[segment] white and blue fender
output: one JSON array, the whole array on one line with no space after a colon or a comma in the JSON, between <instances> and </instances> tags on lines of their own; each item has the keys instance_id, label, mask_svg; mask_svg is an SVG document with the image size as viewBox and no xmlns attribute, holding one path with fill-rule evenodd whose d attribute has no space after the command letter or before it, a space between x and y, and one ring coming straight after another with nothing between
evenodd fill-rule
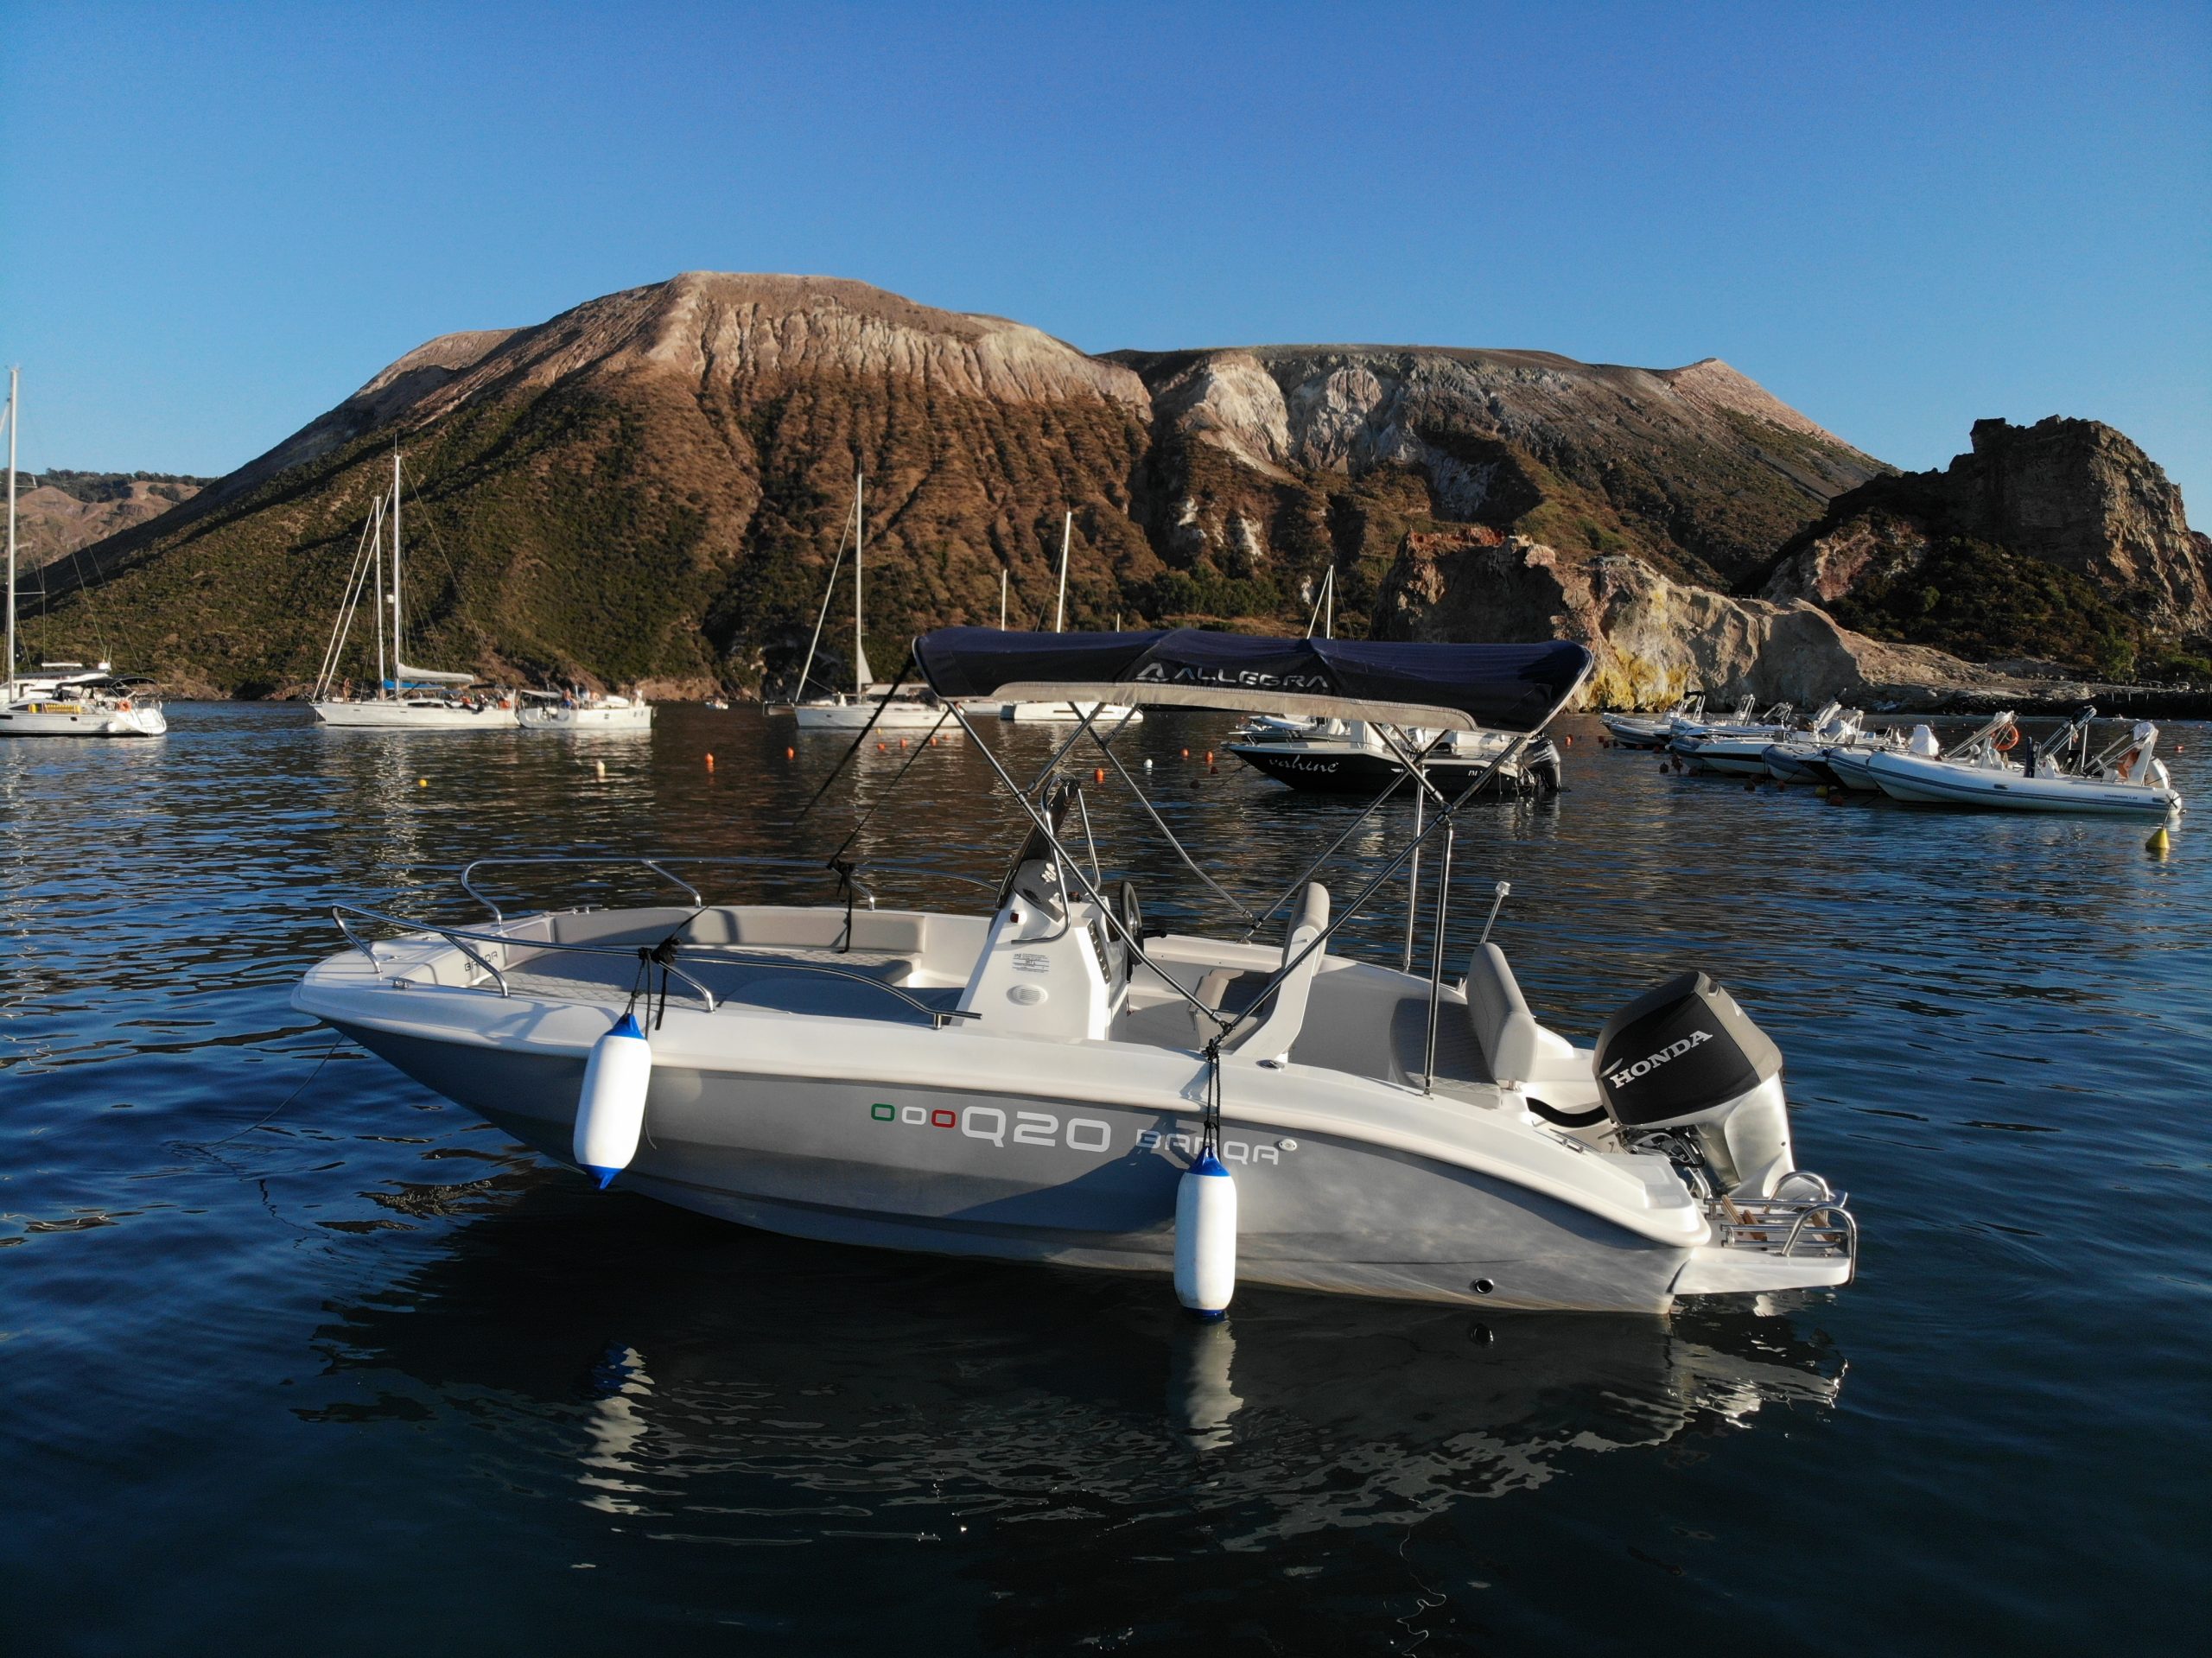
<instances>
[{"instance_id":1,"label":"white and blue fender","mask_svg":"<svg viewBox=\"0 0 2212 1658\"><path fill-rule=\"evenodd\" d=\"M652 1068L650 1043L632 1013L626 1012L619 1021L594 1044L587 1063L574 1129L573 1151L576 1165L595 1178L601 1190L606 1190L633 1159L640 1138Z\"/></svg>"},{"instance_id":2,"label":"white and blue fender","mask_svg":"<svg viewBox=\"0 0 2212 1658\"><path fill-rule=\"evenodd\" d=\"M1237 1199L1234 1177L1210 1149L1179 1178L1176 1207L1174 1279L1177 1298L1185 1307L1205 1318L1223 1317L1233 1296L1236 1280Z\"/></svg>"}]
</instances>

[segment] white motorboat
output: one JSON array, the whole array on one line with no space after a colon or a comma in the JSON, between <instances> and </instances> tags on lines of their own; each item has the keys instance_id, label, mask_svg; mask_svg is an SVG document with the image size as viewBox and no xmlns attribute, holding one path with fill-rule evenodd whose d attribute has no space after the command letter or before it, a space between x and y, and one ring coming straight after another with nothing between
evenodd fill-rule
<instances>
[{"instance_id":1,"label":"white motorboat","mask_svg":"<svg viewBox=\"0 0 2212 1658\"><path fill-rule=\"evenodd\" d=\"M1878 750L1908 746L1908 734L1898 729L1870 730L1864 726L1860 710L1842 710L1816 730L1771 744L1763 751L1768 773L1781 782L1808 782L1824 786L1857 786L1872 791L1878 786L1865 774L1855 785L1848 783L1834 759L1840 753L1848 759L1865 757ZM1934 740L1930 733L1925 740L1932 746Z\"/></svg>"},{"instance_id":2,"label":"white motorboat","mask_svg":"<svg viewBox=\"0 0 2212 1658\"><path fill-rule=\"evenodd\" d=\"M1562 766L1560 751L1548 735L1523 746L1513 733L1490 730L1438 731L1418 727L1385 730L1370 722L1332 718L1293 722L1276 716L1260 716L1232 736L1227 749L1247 765L1278 781L1304 791L1371 795L1402 783L1410 765L1418 766L1441 791L1456 793L1457 785L1480 772L1487 793L1498 796L1547 797L1560 791ZM1508 747L1516 752L1499 763Z\"/></svg>"},{"instance_id":3,"label":"white motorboat","mask_svg":"<svg viewBox=\"0 0 2212 1658\"><path fill-rule=\"evenodd\" d=\"M864 640L863 549L865 526L863 477L856 473L853 509L846 522L851 535L854 557L853 667L855 683L852 692L835 691L810 697L805 695L846 546L842 536L825 588L822 607L791 702L769 707L768 713L792 715L799 732L926 731L938 737L959 736L963 727L920 688L876 682L867 656Z\"/></svg>"},{"instance_id":4,"label":"white motorboat","mask_svg":"<svg viewBox=\"0 0 2212 1658\"><path fill-rule=\"evenodd\" d=\"M552 732L639 732L651 730L654 708L642 696L632 696L592 692L579 687L564 691L523 690L518 696L518 719L523 728Z\"/></svg>"},{"instance_id":5,"label":"white motorboat","mask_svg":"<svg viewBox=\"0 0 2212 1658\"><path fill-rule=\"evenodd\" d=\"M1829 732L1839 740L1857 727L1858 710L1845 710L1833 701L1817 711L1803 727L1709 727L1683 731L1670 740L1670 750L1694 770L1731 775L1765 778L1770 776L1767 751L1777 742Z\"/></svg>"},{"instance_id":6,"label":"white motorboat","mask_svg":"<svg viewBox=\"0 0 2212 1658\"><path fill-rule=\"evenodd\" d=\"M1703 721L1706 692L1692 689L1665 710L1654 715L1610 713L1599 716L1614 746L1638 749L1663 749L1679 729ZM1749 712L1750 703L1746 698L1745 711Z\"/></svg>"},{"instance_id":7,"label":"white motorboat","mask_svg":"<svg viewBox=\"0 0 2212 1658\"><path fill-rule=\"evenodd\" d=\"M149 677L114 674L105 660L89 670L77 662L44 663L35 673L18 676L17 613L16 461L20 371L10 369L10 393L0 419L8 434L4 674L0 676L0 736L118 737L160 735L168 730L165 711Z\"/></svg>"},{"instance_id":8,"label":"white motorboat","mask_svg":"<svg viewBox=\"0 0 2212 1658\"><path fill-rule=\"evenodd\" d=\"M1024 838L977 912L870 907L883 867L832 861L841 885L823 904L718 905L696 886L721 860L652 859L646 870L683 887L680 904L505 914L466 925L334 907L351 947L308 972L293 1003L550 1157L668 1203L766 1229L848 1243L1172 1276L1186 1306L1218 1313L1239 1280L1309 1290L1495 1305L1662 1312L1681 1296L1844 1284L1853 1276L1857 1228L1840 1195L1797 1167L1776 1047L1708 977L1686 972L1622 1007L1587 1049L1539 1026L1489 928L1458 976L1445 972L1454 822L1471 783L1340 899L1306 871L1272 903L1230 896L1149 812L1188 868L1232 905L1241 938L1148 930L1133 885L1114 880L1077 785L1046 772L1027 785L976 744L1022 817ZM920 671L959 719L968 699L1147 703L1537 734L1578 690L1592 664L1582 646L1356 645L1179 631L1084 637L948 629L915 642ZM1426 950L1379 963L1344 953L1340 929L1381 893L1403 891L1432 925ZM1400 875L1432 848L1429 891ZM481 899L486 865L462 876Z\"/></svg>"},{"instance_id":9,"label":"white motorboat","mask_svg":"<svg viewBox=\"0 0 2212 1658\"><path fill-rule=\"evenodd\" d=\"M1772 743L1790 738L1799 732L1790 703L1777 703L1755 720L1735 719L1717 724L1680 724L1667 746L1677 760L1692 771L1732 775L1768 776L1764 750ZM1832 702L1814 717L1816 723L1834 716L1840 708Z\"/></svg>"},{"instance_id":10,"label":"white motorboat","mask_svg":"<svg viewBox=\"0 0 2212 1658\"><path fill-rule=\"evenodd\" d=\"M1065 723L1099 721L1109 727L1142 721L1141 709L1120 704L1068 700L1010 702L1001 704L997 712L1003 721L1027 723ZM1071 554L1072 511L1065 516L1053 633L1064 632L1065 600ZM1001 631L1005 629L1005 588L1002 571Z\"/></svg>"},{"instance_id":11,"label":"white motorboat","mask_svg":"<svg viewBox=\"0 0 2212 1658\"><path fill-rule=\"evenodd\" d=\"M2043 747L2024 738L2010 713L1999 716L1941 757L1908 752L1876 752L1867 761L1867 772L1882 791L1901 801L2011 810L2116 816L2161 822L2179 816L2185 805L2163 761L2155 758L2158 727L2137 722L2094 754L2088 751L2088 730L2094 711L2088 708L2063 727ZM2019 762L2008 758L2016 750L2024 755Z\"/></svg>"},{"instance_id":12,"label":"white motorboat","mask_svg":"<svg viewBox=\"0 0 2212 1658\"><path fill-rule=\"evenodd\" d=\"M401 456L395 446L389 500L391 588L385 588L383 529L387 518L385 497L378 496L365 521L310 701L320 722L333 727L429 730L485 730L515 727L518 723L513 696L499 691L471 692L476 675L409 666L404 661ZM370 598L377 665L373 689L366 695L358 695L344 672L351 627L365 594Z\"/></svg>"},{"instance_id":13,"label":"white motorboat","mask_svg":"<svg viewBox=\"0 0 2212 1658\"><path fill-rule=\"evenodd\" d=\"M1865 741L1825 746L1821 750L1823 765L1839 785L1856 792L1878 793L1882 791L1872 772L1872 761L1878 753L1895 751L1932 759L1944 752L1930 726L1916 724L1909 734L1886 733L1883 742Z\"/></svg>"}]
</instances>

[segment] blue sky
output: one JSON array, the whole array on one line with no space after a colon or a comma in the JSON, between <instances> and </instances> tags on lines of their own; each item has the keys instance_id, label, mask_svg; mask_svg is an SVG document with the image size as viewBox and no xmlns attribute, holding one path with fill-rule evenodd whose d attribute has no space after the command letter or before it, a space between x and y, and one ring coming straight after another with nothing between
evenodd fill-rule
<instances>
[{"instance_id":1,"label":"blue sky","mask_svg":"<svg viewBox=\"0 0 2212 1658\"><path fill-rule=\"evenodd\" d=\"M222 473L272 445L421 340L445 331L536 322L591 296L693 269L805 271L861 277L930 304L1017 316L1088 348L1350 340L1548 349L1583 359L1668 366L1719 355L1853 442L1908 467L1943 464L1979 416L2093 416L2128 431L2182 484L2202 526L2212 506L2212 6L937 7L51 6L8 0L0 25L0 357L25 367L24 465Z\"/></svg>"}]
</instances>

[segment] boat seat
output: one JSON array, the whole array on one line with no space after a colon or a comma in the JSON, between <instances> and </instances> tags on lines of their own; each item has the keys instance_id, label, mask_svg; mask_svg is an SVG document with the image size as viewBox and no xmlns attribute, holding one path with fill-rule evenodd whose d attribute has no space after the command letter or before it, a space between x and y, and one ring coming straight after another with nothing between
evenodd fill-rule
<instances>
[{"instance_id":1,"label":"boat seat","mask_svg":"<svg viewBox=\"0 0 2212 1658\"><path fill-rule=\"evenodd\" d=\"M1463 988L1469 1020L1491 1077L1502 1086L1516 1086L1540 1081L1587 1080L1588 1064L1562 1037L1543 1028L1534 1018L1503 950L1495 943L1483 943L1473 950Z\"/></svg>"},{"instance_id":2,"label":"boat seat","mask_svg":"<svg viewBox=\"0 0 2212 1658\"><path fill-rule=\"evenodd\" d=\"M1308 949L1327 929L1332 905L1327 889L1318 883L1308 883L1289 924L1278 972L1284 964L1298 963L1272 994L1257 1024L1235 1037L1230 1051L1259 1060L1281 1061L1286 1058L1305 1021L1312 987L1326 951ZM1211 1040L1215 1030L1194 1011L1192 1018L1202 1022L1201 1037ZM1202 988L1216 975L1211 974L1202 982Z\"/></svg>"}]
</instances>

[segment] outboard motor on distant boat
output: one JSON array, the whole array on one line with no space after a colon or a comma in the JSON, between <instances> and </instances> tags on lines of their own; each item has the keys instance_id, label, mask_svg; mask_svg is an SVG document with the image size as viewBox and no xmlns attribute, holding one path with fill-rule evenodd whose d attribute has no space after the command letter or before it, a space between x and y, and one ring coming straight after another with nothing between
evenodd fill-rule
<instances>
[{"instance_id":1,"label":"outboard motor on distant boat","mask_svg":"<svg viewBox=\"0 0 2212 1658\"><path fill-rule=\"evenodd\" d=\"M1523 772L1529 791L1540 798L1548 798L1560 792L1562 785L1562 761L1560 751L1550 737L1547 736L1539 739L1529 746L1523 759Z\"/></svg>"},{"instance_id":2,"label":"outboard motor on distant boat","mask_svg":"<svg viewBox=\"0 0 2212 1658\"><path fill-rule=\"evenodd\" d=\"M1729 994L1703 972L1687 972L1629 1003L1609 1020L1597 1040L1595 1066L1602 1103L1628 1142L1661 1135L1696 1153L1722 1192L1744 1199L1772 1196L1776 1183L1793 1168L1791 1143L1781 1080L1782 1056L1778 1046L1752 1023Z\"/></svg>"}]
</instances>

